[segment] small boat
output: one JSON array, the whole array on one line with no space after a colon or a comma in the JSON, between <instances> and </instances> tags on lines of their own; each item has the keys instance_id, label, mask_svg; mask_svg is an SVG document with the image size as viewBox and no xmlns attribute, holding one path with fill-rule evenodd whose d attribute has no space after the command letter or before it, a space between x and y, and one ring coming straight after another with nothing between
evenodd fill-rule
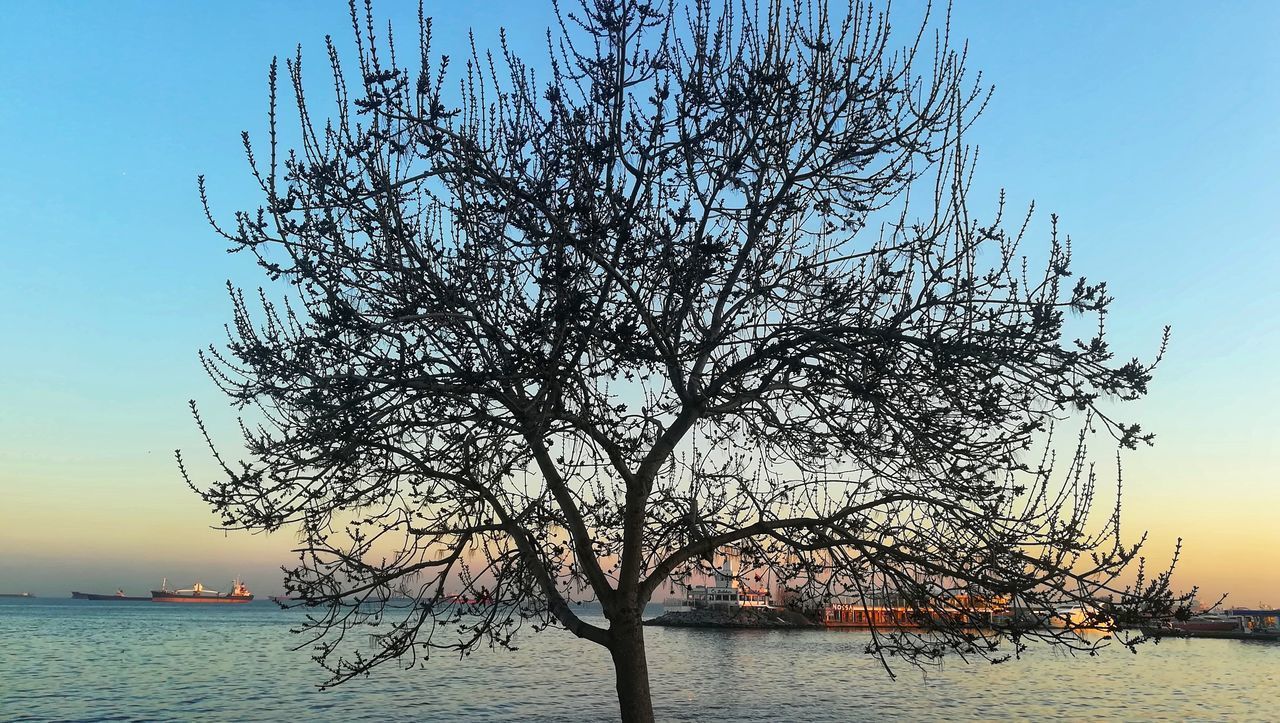
<instances>
[{"instance_id":1,"label":"small boat","mask_svg":"<svg viewBox=\"0 0 1280 723\"><path fill-rule=\"evenodd\" d=\"M29 592L22 592L20 593L6 593L0 594L0 598L35 598L36 596Z\"/></svg>"},{"instance_id":2,"label":"small boat","mask_svg":"<svg viewBox=\"0 0 1280 723\"><path fill-rule=\"evenodd\" d=\"M232 592L228 593L222 593L204 588L202 584L198 582L188 589L176 590L168 590L166 578L160 590L153 590L150 598L153 602L172 603L195 603L208 604L247 603L253 600L254 596L240 580L234 580Z\"/></svg>"},{"instance_id":3,"label":"small boat","mask_svg":"<svg viewBox=\"0 0 1280 723\"><path fill-rule=\"evenodd\" d=\"M75 591L71 593L73 599L80 599L98 601L151 601L152 597L132 596L127 596L122 589L118 589L114 594L104 594L86 593Z\"/></svg>"},{"instance_id":4,"label":"small boat","mask_svg":"<svg viewBox=\"0 0 1280 723\"><path fill-rule=\"evenodd\" d=\"M1000 629L1006 628L1022 630L1029 630L1054 626L1059 627L1068 627L1067 622L1061 616L1055 617L1055 611L1047 608L1037 608L1021 607L1001 610L993 612L990 617L990 626Z\"/></svg>"},{"instance_id":5,"label":"small boat","mask_svg":"<svg viewBox=\"0 0 1280 723\"><path fill-rule=\"evenodd\" d=\"M1055 608L1046 622L1049 627L1069 629L1078 627L1083 622L1086 617L1085 611L1081 608L1077 606L1064 606Z\"/></svg>"},{"instance_id":6,"label":"small boat","mask_svg":"<svg viewBox=\"0 0 1280 723\"><path fill-rule=\"evenodd\" d=\"M1098 608L1085 604L1084 605L1060 606L1055 608L1048 622L1050 627L1078 630L1087 627L1105 626L1110 623L1110 618L1102 613Z\"/></svg>"}]
</instances>

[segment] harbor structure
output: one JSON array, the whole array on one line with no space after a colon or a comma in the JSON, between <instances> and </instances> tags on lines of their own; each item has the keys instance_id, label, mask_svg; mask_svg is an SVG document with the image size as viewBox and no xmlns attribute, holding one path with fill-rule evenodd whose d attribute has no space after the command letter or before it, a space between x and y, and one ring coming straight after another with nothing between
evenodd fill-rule
<instances>
[{"instance_id":1,"label":"harbor structure","mask_svg":"<svg viewBox=\"0 0 1280 723\"><path fill-rule=\"evenodd\" d=\"M830 628L924 628L941 625L959 625L977 627L991 627L995 618L1008 608L1004 600L960 595L947 600L933 600L927 605L914 604L903 595L893 591L876 591L855 600L836 600L821 606L817 615L819 623Z\"/></svg>"},{"instance_id":2,"label":"harbor structure","mask_svg":"<svg viewBox=\"0 0 1280 723\"><path fill-rule=\"evenodd\" d=\"M713 571L711 584L687 586L684 597L669 598L664 604L665 609L676 611L684 611L698 609L768 608L774 606L768 588L754 588L743 584L734 573L731 559L726 555L721 566Z\"/></svg>"}]
</instances>

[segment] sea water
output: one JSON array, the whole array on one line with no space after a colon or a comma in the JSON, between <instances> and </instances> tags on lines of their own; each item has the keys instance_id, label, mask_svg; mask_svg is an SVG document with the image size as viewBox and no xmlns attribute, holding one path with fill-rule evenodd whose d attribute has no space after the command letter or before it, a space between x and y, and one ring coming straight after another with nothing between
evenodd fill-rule
<instances>
[{"instance_id":1,"label":"sea water","mask_svg":"<svg viewBox=\"0 0 1280 723\"><path fill-rule=\"evenodd\" d=\"M526 721L605 720L617 716L610 659L603 649L560 630L519 632L516 651L482 649L466 657L441 653L408 671L388 665L325 692L318 689L325 676L291 629L303 616L265 600L243 605L172 605L38 599L0 601L0 720L233 720L519 720ZM998 665L949 659L925 672L891 661L896 677L889 677L878 659L864 654L867 632L842 630L727 630L646 628L646 637L655 707L659 720L690 721L1030 720L1280 720L1280 644L1223 640L1169 640L1143 645L1136 656L1118 645L1097 656L1071 656L1047 647L1034 647L1017 660ZM598 609L582 609L589 622L605 623Z\"/></svg>"}]
</instances>

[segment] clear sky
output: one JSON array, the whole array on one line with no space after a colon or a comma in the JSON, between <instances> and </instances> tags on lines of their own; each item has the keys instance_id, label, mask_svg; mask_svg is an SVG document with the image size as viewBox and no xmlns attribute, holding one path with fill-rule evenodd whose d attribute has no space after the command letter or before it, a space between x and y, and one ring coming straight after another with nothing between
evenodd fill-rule
<instances>
[{"instance_id":1,"label":"clear sky","mask_svg":"<svg viewBox=\"0 0 1280 723\"><path fill-rule=\"evenodd\" d=\"M31 3L2 0L0 4L0 486L0 592L142 591L166 575L181 584L245 576L258 593L275 592L291 538L222 534L201 502L182 485L170 453L178 446L204 459L184 402L196 397L230 443L232 418L195 360L196 349L218 339L229 314L223 282L259 283L246 259L229 255L203 221L194 176L207 173L216 206L226 212L258 202L239 149L239 131L264 131L266 67L274 54L289 55L299 42L315 78L322 79L324 34L349 39L345 2ZM1233 602L1280 604L1280 416L1274 371L1280 343L1276 316L1280 178L1279 4L1272 2L959 2L953 29L971 42L970 63L997 87L993 102L970 138L982 147L973 206L989 211L1002 187L1016 210L1034 199L1042 212L1057 212L1075 244L1077 270L1108 281L1117 299L1110 325L1121 353L1149 355L1165 323L1174 326L1173 344L1148 397L1128 412L1159 436L1156 446L1127 456L1125 478L1127 531L1151 530L1150 555L1166 559L1177 535L1187 540L1178 583L1231 593ZM467 26L487 45L504 23L516 48L537 53L549 18L546 2L508 0L469 7L428 1L441 50L461 55ZM386 0L379 5L411 35L413 9ZM907 24L920 5L897 2Z\"/></svg>"}]
</instances>

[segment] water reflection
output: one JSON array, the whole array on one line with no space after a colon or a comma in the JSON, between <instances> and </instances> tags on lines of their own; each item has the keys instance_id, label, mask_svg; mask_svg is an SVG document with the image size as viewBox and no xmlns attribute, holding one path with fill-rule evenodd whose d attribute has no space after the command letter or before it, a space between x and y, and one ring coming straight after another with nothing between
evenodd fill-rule
<instances>
[{"instance_id":1,"label":"water reflection","mask_svg":"<svg viewBox=\"0 0 1280 723\"><path fill-rule=\"evenodd\" d=\"M480 651L462 660L445 655L426 662L421 671L389 669L322 694L314 688L323 678L304 652L289 651L301 641L286 632L302 613L278 610L270 602L200 608L82 603L67 601L0 601L0 716L34 720L121 717L163 719L211 716L255 719L382 720L392 719L579 720L614 716L613 682L607 653L560 631L520 633L518 652ZM965 664L953 659L924 673L902 664L895 679L887 676L876 659L862 654L869 636L865 631L763 630L715 630L650 628L646 630L657 712L662 720L804 720L827 721L902 719L1265 719L1274 713L1280 682L1280 644L1211 640L1165 640L1134 655L1117 646L1096 657L1074 657L1038 646L1006 665Z\"/></svg>"}]
</instances>

